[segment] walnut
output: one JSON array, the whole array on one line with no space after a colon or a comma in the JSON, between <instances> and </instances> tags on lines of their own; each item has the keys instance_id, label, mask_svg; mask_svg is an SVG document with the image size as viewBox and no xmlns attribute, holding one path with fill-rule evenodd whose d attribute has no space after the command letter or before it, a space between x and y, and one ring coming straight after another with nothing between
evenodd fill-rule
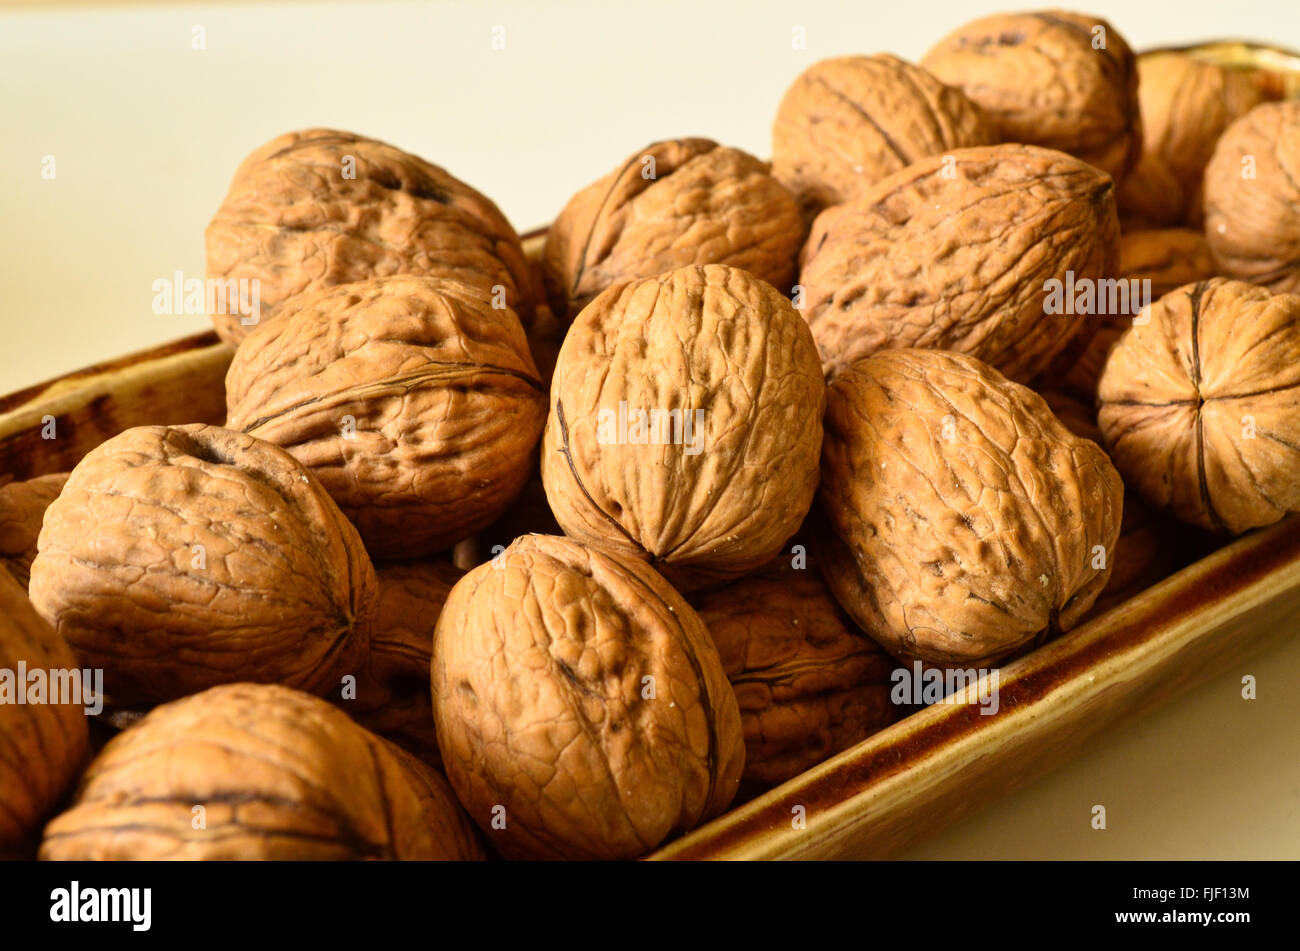
<instances>
[{"instance_id":1,"label":"walnut","mask_svg":"<svg viewBox=\"0 0 1300 951\"><path fill-rule=\"evenodd\" d=\"M1018 145L965 149L921 160L879 182L859 199L828 209L817 218L801 258L805 313L828 373L834 375L857 359L887 347L947 349L974 355L1014 379L1028 380L1044 370L1077 338L1095 331L1095 316L1050 312L1052 281L1095 281L1113 273L1119 237L1111 179L1089 166L1060 152Z\"/></svg>"},{"instance_id":2,"label":"walnut","mask_svg":"<svg viewBox=\"0 0 1300 951\"><path fill-rule=\"evenodd\" d=\"M111 740L85 773L72 806L48 825L39 855L46 860L384 860L477 859L485 857L475 832L439 774L359 726L323 700L281 686L238 683L218 687L156 708L137 724Z\"/></svg>"},{"instance_id":3,"label":"walnut","mask_svg":"<svg viewBox=\"0 0 1300 951\"><path fill-rule=\"evenodd\" d=\"M1121 219L1151 227L1187 224L1200 227L1203 175L1217 141L1229 124L1270 96L1257 71L1231 68L1197 59L1185 53L1169 51L1144 55L1137 60L1140 108L1143 128L1143 153L1139 163L1149 168L1145 182L1125 183L1118 194ZM1150 188L1158 182L1160 189Z\"/></svg>"},{"instance_id":4,"label":"walnut","mask_svg":"<svg viewBox=\"0 0 1300 951\"><path fill-rule=\"evenodd\" d=\"M566 338L557 363L543 445L542 476L552 511L567 535L648 561L685 588L732 578L769 561L800 524L811 505L817 482L825 388L811 334L788 300L768 284L739 269L708 264L610 288L583 311Z\"/></svg>"},{"instance_id":5,"label":"walnut","mask_svg":"<svg viewBox=\"0 0 1300 951\"><path fill-rule=\"evenodd\" d=\"M968 356L937 351L885 351L852 365L829 386L821 494L823 507L845 549L822 561L828 584L839 602L866 632L903 660L955 666L991 661L1071 628L1106 585L1120 528L1122 483L1108 457L1095 443L1075 436L1053 416L1041 397Z\"/></svg>"},{"instance_id":6,"label":"walnut","mask_svg":"<svg viewBox=\"0 0 1300 951\"><path fill-rule=\"evenodd\" d=\"M809 217L828 207L857 197L878 180L922 158L958 148L994 144L997 136L980 110L960 90L942 85L929 72L886 53L873 56L848 56L820 61L801 73L781 100L772 131L772 174L794 194Z\"/></svg>"},{"instance_id":7,"label":"walnut","mask_svg":"<svg viewBox=\"0 0 1300 951\"><path fill-rule=\"evenodd\" d=\"M1121 181L1138 159L1143 144L1135 58L1126 41L1104 18L1060 11L991 15L967 24L944 38L921 60L921 65L946 84L961 88L988 115L1003 141L1039 145L1067 152L1099 168Z\"/></svg>"},{"instance_id":8,"label":"walnut","mask_svg":"<svg viewBox=\"0 0 1300 951\"><path fill-rule=\"evenodd\" d=\"M66 644L35 611L17 581L0 570L0 805L0 860L24 859L34 855L43 822L53 812L76 777L88 752L87 704L94 701L83 693L79 697L62 692L57 685L78 666ZM20 680L19 665L24 665L25 674Z\"/></svg>"},{"instance_id":9,"label":"walnut","mask_svg":"<svg viewBox=\"0 0 1300 951\"><path fill-rule=\"evenodd\" d=\"M1207 240L1222 275L1266 286L1277 292L1300 293L1300 100L1261 104L1231 125L1220 139L1205 173L1205 224Z\"/></svg>"},{"instance_id":10,"label":"walnut","mask_svg":"<svg viewBox=\"0 0 1300 951\"><path fill-rule=\"evenodd\" d=\"M1300 295L1278 294L1242 282L1216 278L1171 291L1149 308L1150 322L1130 328L1110 353L1101 378L1099 422L1112 455L1125 480L1151 504L1187 522L1221 533L1238 533L1279 520L1286 512L1300 509L1300 415Z\"/></svg>"},{"instance_id":11,"label":"walnut","mask_svg":"<svg viewBox=\"0 0 1300 951\"><path fill-rule=\"evenodd\" d=\"M338 685L340 674L356 669L367 651L375 598L375 575L357 534L317 481L288 454L268 443L210 425L138 427L112 438L85 456L47 511L31 573L30 594L37 609L68 641L84 665L105 669L105 689L119 705L165 701L222 683L241 680L281 683L322 694Z\"/></svg>"},{"instance_id":12,"label":"walnut","mask_svg":"<svg viewBox=\"0 0 1300 951\"><path fill-rule=\"evenodd\" d=\"M797 571L784 556L745 578L696 594L692 601L719 651L724 670L736 694L745 742L744 785L757 792L785 781L892 723L898 711L890 699L893 658L856 628L833 599L817 571L807 566Z\"/></svg>"},{"instance_id":13,"label":"walnut","mask_svg":"<svg viewBox=\"0 0 1300 951\"><path fill-rule=\"evenodd\" d=\"M254 324L275 319L285 301L304 292L375 277L409 274L445 277L479 286L491 293L498 287L505 303L526 320L531 316L530 276L518 236L493 202L440 168L388 144L343 131L314 129L280 135L251 153L238 167L227 195L207 229L207 275L210 280L260 282L255 314L240 313L227 302L224 312L211 315L219 335L238 345Z\"/></svg>"},{"instance_id":14,"label":"walnut","mask_svg":"<svg viewBox=\"0 0 1300 951\"><path fill-rule=\"evenodd\" d=\"M1171 228L1128 232L1121 236L1118 279L1128 283L1127 307L1102 317L1103 325L1099 327L1084 350L1065 372L1045 374L1041 379L1047 387L1056 386L1091 405L1095 403L1099 379L1109 351L1143 306L1152 303L1170 291L1186 284L1214 276L1215 267L1208 245L1202 233L1186 229Z\"/></svg>"},{"instance_id":15,"label":"walnut","mask_svg":"<svg viewBox=\"0 0 1300 951\"><path fill-rule=\"evenodd\" d=\"M451 588L465 573L444 559L377 566L378 602L367 665L363 675L358 677L356 698L346 699L340 706L359 723L434 766L440 763L433 718L430 688L430 665L434 627Z\"/></svg>"},{"instance_id":16,"label":"walnut","mask_svg":"<svg viewBox=\"0 0 1300 951\"><path fill-rule=\"evenodd\" d=\"M772 176L766 165L747 153L696 137L654 143L627 158L615 171L574 195L547 232L543 261L547 294L556 313L570 320L605 288L690 265L724 264L743 269L787 292L791 286L804 225L794 198Z\"/></svg>"},{"instance_id":17,"label":"walnut","mask_svg":"<svg viewBox=\"0 0 1300 951\"><path fill-rule=\"evenodd\" d=\"M491 562L473 570L453 589L438 622L433 646L432 683L438 737L448 778L467 809L506 858L631 858L723 811L734 797L743 768L744 752L739 713L716 650L696 613L659 575L639 561L588 548L571 539L528 534Z\"/></svg>"},{"instance_id":18,"label":"walnut","mask_svg":"<svg viewBox=\"0 0 1300 951\"><path fill-rule=\"evenodd\" d=\"M525 482L545 418L546 395L514 312L492 307L491 296L474 287L445 280L398 276L325 289L287 303L278 319L255 330L238 349L227 376L228 427L280 445L314 473L355 525L374 559L418 558L450 547L500 516Z\"/></svg>"},{"instance_id":19,"label":"walnut","mask_svg":"<svg viewBox=\"0 0 1300 951\"><path fill-rule=\"evenodd\" d=\"M57 473L0 486L0 569L4 569L17 580L24 589L28 586L31 564L36 554L38 538L45 510L59 494L69 473Z\"/></svg>"}]
</instances>

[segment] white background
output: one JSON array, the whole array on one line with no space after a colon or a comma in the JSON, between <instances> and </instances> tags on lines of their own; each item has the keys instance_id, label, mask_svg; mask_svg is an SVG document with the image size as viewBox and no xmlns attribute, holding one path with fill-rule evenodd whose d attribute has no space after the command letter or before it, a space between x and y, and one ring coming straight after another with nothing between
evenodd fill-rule
<instances>
[{"instance_id":1,"label":"white background","mask_svg":"<svg viewBox=\"0 0 1300 951\"><path fill-rule=\"evenodd\" d=\"M300 127L333 126L381 138L428 158L492 197L521 231L547 223L572 193L651 140L699 134L767 156L771 117L785 87L806 66L829 55L890 51L915 60L946 32L1001 5L964 2L722 3L660 1L652 3L581 2L546 5L525 2L46 5L0 8L0 392L209 327L204 318L154 316L151 309L154 279L204 274L203 231L242 156L273 135ZM1073 764L913 850L912 857L1299 857L1300 845L1300 638L1146 718L1090 744ZM1300 48L1300 3L1142 2L1091 2L1138 49L1215 37L1255 38ZM1261 698L1249 704L1239 698L1240 676L1257 675ZM1108 807L1109 830L1092 831L1089 811L1097 802ZM53 154L58 178L43 182L40 162ZM505 27L505 50L492 50L493 27ZM205 28L206 50L192 48L193 27ZM793 49L794 29L805 31L807 49Z\"/></svg>"}]
</instances>

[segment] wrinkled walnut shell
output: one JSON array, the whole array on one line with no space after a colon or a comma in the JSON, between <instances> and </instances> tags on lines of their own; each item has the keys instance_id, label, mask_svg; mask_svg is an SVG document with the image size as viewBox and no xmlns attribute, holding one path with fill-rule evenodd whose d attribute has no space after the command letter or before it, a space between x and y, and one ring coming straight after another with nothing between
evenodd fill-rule
<instances>
[{"instance_id":1,"label":"wrinkled walnut shell","mask_svg":"<svg viewBox=\"0 0 1300 951\"><path fill-rule=\"evenodd\" d=\"M1138 165L1161 171L1147 171L1145 182L1123 183L1119 195L1120 215L1126 226L1145 223L1146 228L1185 224L1199 227L1202 217L1202 179L1216 143L1227 126L1269 96L1256 71L1225 67L1177 51L1146 54L1138 59L1139 95L1143 129L1143 153Z\"/></svg>"},{"instance_id":2,"label":"wrinkled walnut shell","mask_svg":"<svg viewBox=\"0 0 1300 951\"><path fill-rule=\"evenodd\" d=\"M31 575L30 596L39 611L71 645L83 665L105 668L105 689L119 705L166 701L222 683L243 680L280 683L317 693L327 692L366 655L375 603L375 576L358 535L316 480L282 449L253 438L213 426L138 427L124 432L91 451L74 469L63 491L47 510Z\"/></svg>"},{"instance_id":3,"label":"wrinkled walnut shell","mask_svg":"<svg viewBox=\"0 0 1300 951\"><path fill-rule=\"evenodd\" d=\"M334 285L399 274L444 277L478 286L488 293L502 287L505 303L527 321L531 316L531 280L518 235L493 202L441 168L383 142L337 130L313 129L281 135L255 150L238 167L228 193L206 231L208 280L260 282L259 322L274 320L285 302L296 295ZM219 336L237 345L252 328L228 306L228 313L211 315Z\"/></svg>"},{"instance_id":4,"label":"wrinkled walnut shell","mask_svg":"<svg viewBox=\"0 0 1300 951\"><path fill-rule=\"evenodd\" d=\"M831 596L817 571L809 566L796 571L784 556L760 570L734 582L696 594L692 601L716 645L739 706L746 751L743 784L757 791L779 784L889 725L898 713L890 697L890 675L897 662L857 629Z\"/></svg>"},{"instance_id":5,"label":"wrinkled walnut shell","mask_svg":"<svg viewBox=\"0 0 1300 951\"><path fill-rule=\"evenodd\" d=\"M771 560L810 509L817 482L825 388L811 334L791 304L771 286L738 269L709 264L609 289L583 311L567 336L557 364L543 446L542 475L552 512L568 536L649 561L680 586L692 586L736 576Z\"/></svg>"},{"instance_id":6,"label":"wrinkled walnut shell","mask_svg":"<svg viewBox=\"0 0 1300 951\"><path fill-rule=\"evenodd\" d=\"M68 473L57 473L0 486L0 569L6 570L26 590L30 576L30 566L37 553L37 542L45 510L59 494L68 477Z\"/></svg>"},{"instance_id":7,"label":"wrinkled walnut shell","mask_svg":"<svg viewBox=\"0 0 1300 951\"><path fill-rule=\"evenodd\" d=\"M1300 100L1261 104L1231 125L1221 137L1205 173L1205 231L1220 274L1265 286L1276 292L1300 293Z\"/></svg>"},{"instance_id":8,"label":"wrinkled walnut shell","mask_svg":"<svg viewBox=\"0 0 1300 951\"><path fill-rule=\"evenodd\" d=\"M1004 141L1038 145L1066 152L1101 169L1119 182L1136 162L1143 146L1136 60L1124 38L1101 17L1058 11L1018 14L999 14L973 21L948 35L926 54L919 64L945 83L962 89L986 114Z\"/></svg>"},{"instance_id":9,"label":"wrinkled walnut shell","mask_svg":"<svg viewBox=\"0 0 1300 951\"><path fill-rule=\"evenodd\" d=\"M1097 316L1047 312L1050 280L1097 280L1114 273L1119 237L1112 180L1094 168L1059 152L1015 144L961 150L924 159L881 181L859 199L824 211L816 220L801 258L805 313L828 373L834 375L856 360L885 348L947 349L973 355L1016 380L1031 380L1079 337L1094 332Z\"/></svg>"},{"instance_id":10,"label":"wrinkled walnut shell","mask_svg":"<svg viewBox=\"0 0 1300 951\"><path fill-rule=\"evenodd\" d=\"M941 351L887 351L855 364L835 380L829 388L821 494L824 510L845 549L822 561L831 592L860 626L899 658L943 665L978 665L1070 629L1088 609L1107 582L1120 529L1123 483L1105 453L1093 442L1076 437L1051 412L1041 397L969 357Z\"/></svg>"},{"instance_id":11,"label":"wrinkled walnut shell","mask_svg":"<svg viewBox=\"0 0 1300 951\"><path fill-rule=\"evenodd\" d=\"M630 859L724 811L735 794L743 768L744 748L736 702L706 628L688 604L656 573L641 562L604 553L564 538L531 534L516 541L496 559L473 570L453 589L437 625L433 650L432 685L439 743L449 780L469 812L506 858Z\"/></svg>"},{"instance_id":12,"label":"wrinkled walnut shell","mask_svg":"<svg viewBox=\"0 0 1300 951\"><path fill-rule=\"evenodd\" d=\"M772 174L792 192L809 218L829 206L859 197L870 185L921 158L960 148L994 144L998 138L980 110L959 90L940 83L928 72L887 53L873 56L849 56L823 60L806 69L787 90L779 106L772 131Z\"/></svg>"},{"instance_id":13,"label":"wrinkled walnut shell","mask_svg":"<svg viewBox=\"0 0 1300 951\"><path fill-rule=\"evenodd\" d=\"M1099 423L1116 464L1125 479L1153 506L1171 511L1178 519L1221 533L1236 533L1272 523L1300 507L1300 325L1300 295L1278 294L1241 282L1215 278L1169 292L1149 309L1150 323L1132 326L1112 349L1101 377Z\"/></svg>"},{"instance_id":14,"label":"wrinkled walnut shell","mask_svg":"<svg viewBox=\"0 0 1300 951\"><path fill-rule=\"evenodd\" d=\"M333 287L288 303L277 320L257 329L238 350L227 375L228 427L280 445L314 473L354 524L375 559L417 558L448 548L500 516L525 482L545 418L546 396L514 312L493 307L490 296L473 287L444 280L400 276Z\"/></svg>"},{"instance_id":15,"label":"wrinkled walnut shell","mask_svg":"<svg viewBox=\"0 0 1300 951\"><path fill-rule=\"evenodd\" d=\"M43 823L75 780L88 751L88 719L85 707L95 699L82 695L82 703L66 702L76 699L56 691L62 673L79 668L67 645L36 612L16 580L0 570L0 669L13 679L0 687L0 820L0 860L27 859L34 854ZM41 670L45 685L39 702L25 702L34 699L32 673ZM29 680L18 680L19 663L25 664Z\"/></svg>"},{"instance_id":16,"label":"wrinkled walnut shell","mask_svg":"<svg viewBox=\"0 0 1300 951\"><path fill-rule=\"evenodd\" d=\"M48 860L439 860L484 858L476 833L439 774L357 725L323 700L284 687L241 683L223 686L161 706L109 742L86 772L72 806L48 825L39 856Z\"/></svg>"},{"instance_id":17,"label":"wrinkled walnut shell","mask_svg":"<svg viewBox=\"0 0 1300 951\"><path fill-rule=\"evenodd\" d=\"M742 269L786 292L791 287L805 226L793 197L772 176L766 165L747 153L699 137L656 142L627 158L615 171L574 195L547 232L543 261L548 296L557 314L570 319L606 288L691 265L722 264Z\"/></svg>"}]
</instances>

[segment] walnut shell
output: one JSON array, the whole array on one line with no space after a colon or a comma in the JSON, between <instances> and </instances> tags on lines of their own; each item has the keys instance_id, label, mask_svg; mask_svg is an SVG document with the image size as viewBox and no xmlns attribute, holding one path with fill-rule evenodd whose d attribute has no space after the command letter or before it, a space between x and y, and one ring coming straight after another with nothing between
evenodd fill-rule
<instances>
[{"instance_id":1,"label":"walnut shell","mask_svg":"<svg viewBox=\"0 0 1300 951\"><path fill-rule=\"evenodd\" d=\"M1157 508L1170 510L1178 519L1221 533L1238 533L1279 520L1286 512L1300 509L1300 325L1300 295L1279 294L1241 282L1215 278L1172 291L1150 307L1150 323L1132 326L1112 349L1101 377L1099 422L1112 455L1126 482Z\"/></svg>"},{"instance_id":2,"label":"walnut shell","mask_svg":"<svg viewBox=\"0 0 1300 951\"><path fill-rule=\"evenodd\" d=\"M1039 145L1069 153L1103 170L1119 182L1136 162L1143 146L1136 60L1125 39L1104 19L1090 15L1059 11L990 15L965 25L941 40L921 61L921 65L946 84L960 88L986 113L1003 141Z\"/></svg>"},{"instance_id":3,"label":"walnut shell","mask_svg":"<svg viewBox=\"0 0 1300 951\"><path fill-rule=\"evenodd\" d=\"M574 195L548 230L543 255L544 278L553 310L569 320L606 288L690 265L723 264L741 268L785 291L791 286L805 226L793 197L773 178L766 164L746 153L699 137L653 143L625 160L616 170Z\"/></svg>"},{"instance_id":4,"label":"walnut shell","mask_svg":"<svg viewBox=\"0 0 1300 951\"><path fill-rule=\"evenodd\" d=\"M738 702L746 749L743 783L757 792L783 782L891 724L898 714L890 696L894 659L855 627L829 593L816 569L796 570L785 555L756 572L731 583L697 594L692 601L715 643Z\"/></svg>"},{"instance_id":5,"label":"walnut shell","mask_svg":"<svg viewBox=\"0 0 1300 951\"><path fill-rule=\"evenodd\" d=\"M1113 274L1119 237L1112 180L1090 166L1062 153L1017 144L958 150L922 160L879 182L861 198L824 211L815 222L801 258L805 313L828 373L834 375L855 360L887 347L947 349L974 355L1014 379L1028 380L1047 368L1076 338L1095 331L1096 317L1048 313L1049 281L1096 280Z\"/></svg>"},{"instance_id":6,"label":"walnut shell","mask_svg":"<svg viewBox=\"0 0 1300 951\"><path fill-rule=\"evenodd\" d=\"M520 858L631 858L723 811L735 794L743 768L744 750L737 704L707 630L689 605L657 574L641 562L587 548L570 539L532 534L517 540L496 559L471 571L452 591L437 625L433 650L432 683L438 737L448 778L470 813L504 856Z\"/></svg>"},{"instance_id":7,"label":"walnut shell","mask_svg":"<svg viewBox=\"0 0 1300 951\"><path fill-rule=\"evenodd\" d=\"M494 286L503 288L505 303L527 321L531 316L530 276L518 235L493 202L440 168L390 145L345 131L314 129L280 135L252 152L237 169L228 193L206 231L208 280L260 282L258 317L261 324L275 319L284 303L296 295L334 285L399 274L438 276L473 284L491 293ZM226 314L211 315L219 336L237 345L252 328L228 305Z\"/></svg>"},{"instance_id":8,"label":"walnut shell","mask_svg":"<svg viewBox=\"0 0 1300 951\"><path fill-rule=\"evenodd\" d=\"M30 567L37 551L37 542L45 510L59 494L68 477L68 473L55 473L28 480L0 485L0 569L7 570L25 590L30 577Z\"/></svg>"},{"instance_id":9,"label":"walnut shell","mask_svg":"<svg viewBox=\"0 0 1300 951\"><path fill-rule=\"evenodd\" d=\"M1199 227L1202 216L1202 178L1217 141L1229 124L1270 96L1255 71L1226 67L1174 51L1146 54L1138 59L1139 97L1143 128L1143 154L1138 163L1149 168L1144 182L1124 183L1119 192L1120 219L1155 227L1188 224ZM1152 189L1158 178L1160 187Z\"/></svg>"},{"instance_id":10,"label":"walnut shell","mask_svg":"<svg viewBox=\"0 0 1300 951\"><path fill-rule=\"evenodd\" d=\"M340 704L358 723L391 741L433 766L440 764L430 691L430 666L434 628L451 588L465 573L444 559L377 566L378 602L365 677L359 677L356 698Z\"/></svg>"},{"instance_id":11,"label":"walnut shell","mask_svg":"<svg viewBox=\"0 0 1300 951\"><path fill-rule=\"evenodd\" d=\"M942 84L925 70L889 54L850 56L823 60L806 69L787 90L779 106L772 131L772 173L794 195L809 218L826 207L859 197L870 185L921 158L959 148L995 144L997 135L980 110L959 90Z\"/></svg>"},{"instance_id":12,"label":"walnut shell","mask_svg":"<svg viewBox=\"0 0 1300 951\"><path fill-rule=\"evenodd\" d=\"M0 682L0 807L0 860L27 859L34 854L42 825L75 779L87 755L89 739L86 706L95 699L82 696L82 703L67 702L78 698L57 691L63 673L77 669L77 663L67 645L36 612L18 582L0 570L0 670L5 676ZM38 703L32 674L39 671L43 682ZM19 664L25 665L26 680L18 677Z\"/></svg>"},{"instance_id":13,"label":"walnut shell","mask_svg":"<svg viewBox=\"0 0 1300 951\"><path fill-rule=\"evenodd\" d=\"M288 454L269 443L210 425L137 427L112 438L84 456L47 512L31 574L30 595L36 607L70 644L84 666L105 668L105 690L121 705L169 700L222 683L243 680L280 683L323 694L366 655L375 604L375 576L358 536L317 481Z\"/></svg>"},{"instance_id":14,"label":"walnut shell","mask_svg":"<svg viewBox=\"0 0 1300 951\"><path fill-rule=\"evenodd\" d=\"M542 475L551 510L567 535L651 562L679 585L687 587L734 577L772 559L811 507L817 481L825 387L811 334L789 301L768 284L739 269L708 264L608 289L582 312L566 338L557 363L543 444Z\"/></svg>"},{"instance_id":15,"label":"walnut shell","mask_svg":"<svg viewBox=\"0 0 1300 951\"><path fill-rule=\"evenodd\" d=\"M1300 100L1261 104L1233 123L1221 137L1205 173L1205 231L1220 274L1265 286L1277 292L1300 293Z\"/></svg>"},{"instance_id":16,"label":"walnut shell","mask_svg":"<svg viewBox=\"0 0 1300 951\"><path fill-rule=\"evenodd\" d=\"M829 387L821 496L826 515L847 550L822 560L827 581L838 601L866 632L901 659L956 666L994 660L1071 628L1105 587L1120 530L1122 483L1108 457L1095 443L1075 436L1053 415L1041 397L968 356L936 351L885 351L851 366Z\"/></svg>"},{"instance_id":17,"label":"walnut shell","mask_svg":"<svg viewBox=\"0 0 1300 951\"><path fill-rule=\"evenodd\" d=\"M314 473L355 525L375 559L418 558L449 547L488 524L505 510L526 480L545 418L546 396L518 320L510 309L494 309L490 296L474 287L444 280L401 276L334 287L298 298L284 307L279 319L255 330L238 350L226 378L228 427L280 445Z\"/></svg>"},{"instance_id":18,"label":"walnut shell","mask_svg":"<svg viewBox=\"0 0 1300 951\"><path fill-rule=\"evenodd\" d=\"M402 860L477 859L485 857L477 835L439 774L357 725L323 700L281 686L240 683L218 687L156 708L135 725L112 739L87 770L72 806L48 825L39 857L49 860Z\"/></svg>"}]
</instances>

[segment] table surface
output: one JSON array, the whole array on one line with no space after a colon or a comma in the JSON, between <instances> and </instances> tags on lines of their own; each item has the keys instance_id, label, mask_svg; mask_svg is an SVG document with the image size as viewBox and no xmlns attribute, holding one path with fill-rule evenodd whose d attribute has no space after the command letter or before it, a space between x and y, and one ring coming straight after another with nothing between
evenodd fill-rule
<instances>
[{"instance_id":1,"label":"table surface","mask_svg":"<svg viewBox=\"0 0 1300 951\"><path fill-rule=\"evenodd\" d=\"M888 4L799 2L609 4L586 0L559 5L496 0L491 3L0 4L0 96L6 121L0 143L0 292L5 343L0 349L0 392L7 392L97 361L208 328L205 318L154 315L154 280L204 275L203 231L242 156L279 132L316 125L348 129L392 142L442 165L493 198L521 231L548 222L571 194L650 140L698 134L766 156L771 117L785 87L804 67L826 56L887 51L916 60L941 36L974 16L1006 7L955 1ZM944 830L907 852L908 858L1297 858L1300 846L1300 638L1293 637L1152 714L1089 743L1071 764ZM1173 0L1153 3L1089 2L1139 49L1219 37L1256 38L1300 49L1300 7L1291 0L1238 3ZM1257 677L1258 699L1241 698L1243 675ZM1107 830L1090 827L1095 804L1107 807Z\"/></svg>"}]
</instances>

